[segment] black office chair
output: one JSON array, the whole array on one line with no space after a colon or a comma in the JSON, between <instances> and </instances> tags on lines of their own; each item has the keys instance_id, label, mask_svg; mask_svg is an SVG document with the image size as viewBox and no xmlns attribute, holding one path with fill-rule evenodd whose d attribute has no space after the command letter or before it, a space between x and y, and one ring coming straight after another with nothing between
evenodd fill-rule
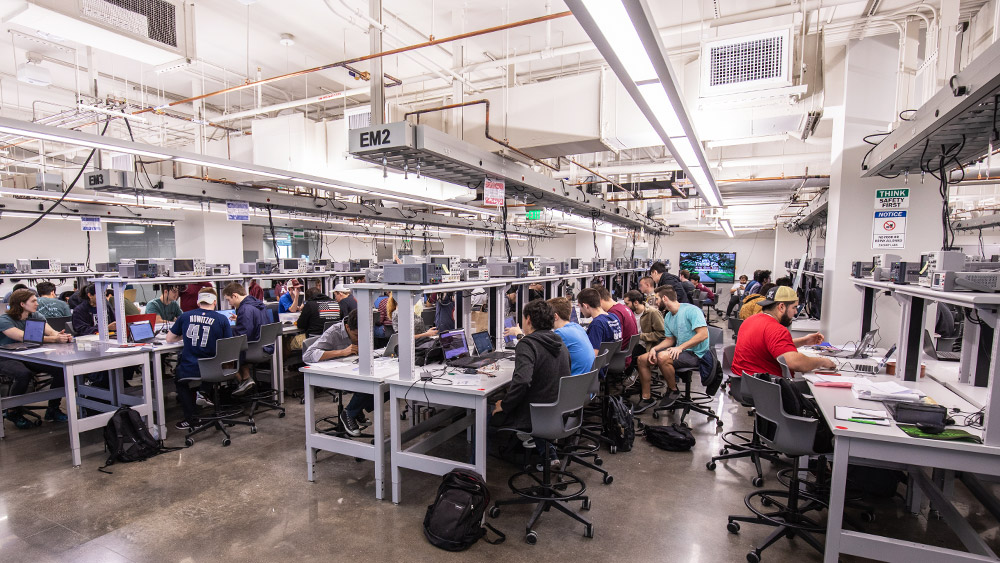
<instances>
[{"instance_id":1,"label":"black office chair","mask_svg":"<svg viewBox=\"0 0 1000 563\"><path fill-rule=\"evenodd\" d=\"M602 411L601 420L594 424L581 424L580 432L558 449L558 456L562 462L564 470L572 463L576 463L602 474L602 483L610 485L613 481L613 476L606 470L602 468L603 461L598 452L602 443L608 443L612 453L616 453L613 442L602 435L603 423L603 403L605 399L602 395ZM601 355L595 358L594 371L598 371L606 364L611 353L606 350ZM601 393L601 385L599 376L594 382L590 392L591 397ZM587 416L585 412L585 420Z\"/></svg>"},{"instance_id":2,"label":"black office chair","mask_svg":"<svg viewBox=\"0 0 1000 563\"><path fill-rule=\"evenodd\" d=\"M614 352L608 363L608 367L604 381L605 392L607 392L612 381L620 384L623 389L631 386L635 381L637 377L637 372L634 363L627 368L626 365L628 361L633 355L635 347L639 345L640 334L636 334L631 336L628 342L623 349Z\"/></svg>"},{"instance_id":3,"label":"black office chair","mask_svg":"<svg viewBox=\"0 0 1000 563\"><path fill-rule=\"evenodd\" d=\"M272 387L270 382L262 383L258 377L258 371L271 372L270 362L274 353L273 347L281 345L280 337L283 331L282 323L270 323L260 327L259 340L248 342L245 359L251 367L251 375L256 383L253 390L240 397L241 402L250 402L250 408L249 416L251 420L261 410L277 410L279 418L284 418L286 409L280 405L278 394L278 389ZM267 363L269 367L264 370L259 370L259 365ZM279 377L283 377L282 366L278 366L279 372ZM269 352L265 350L266 345L273 349Z\"/></svg>"},{"instance_id":4,"label":"black office chair","mask_svg":"<svg viewBox=\"0 0 1000 563\"><path fill-rule=\"evenodd\" d=\"M682 370L675 370L675 378L684 384L683 394L672 404L653 408L652 414L654 419L658 419L660 411L682 411L681 422L683 422L688 414L693 411L706 415L710 421L714 419L718 428L725 424L716 412L709 406L715 398L706 393L692 391L691 387L695 374L700 374L699 367ZM709 341L709 352L712 356L713 362L719 362L717 349L723 343L723 329L708 325Z\"/></svg>"},{"instance_id":5,"label":"black office chair","mask_svg":"<svg viewBox=\"0 0 1000 563\"><path fill-rule=\"evenodd\" d=\"M46 318L46 322L51 328L57 332L61 331L66 330L66 325L71 323L72 319L71 315L66 317L54 317Z\"/></svg>"},{"instance_id":6,"label":"black office chair","mask_svg":"<svg viewBox=\"0 0 1000 563\"><path fill-rule=\"evenodd\" d=\"M793 471L790 475L788 490L759 490L746 495L744 501L753 516L729 515L727 528L732 534L740 533L740 522L768 525L776 528L764 542L747 554L748 563L758 563L762 551L783 537L798 537L823 554L823 544L813 535L825 533L825 527L807 513L823 511L828 506L824 500L802 490L797 471ZM826 454L815 449L817 434L820 424L819 419L790 415L785 410L779 384L756 376L744 376L743 381L752 396L756 411L757 429L764 444L790 457L793 468L798 466L800 457Z\"/></svg>"},{"instance_id":7,"label":"black office chair","mask_svg":"<svg viewBox=\"0 0 1000 563\"><path fill-rule=\"evenodd\" d=\"M239 425L249 426L252 434L256 433L256 427L252 418L246 420L242 419L243 409L239 407L225 407L220 396L220 387L223 383L235 380L239 367L240 353L246 345L246 335L217 339L215 356L198 359L199 377L194 379L204 384L211 384L214 406L213 414L199 417L196 425L188 430L185 440L186 446L192 446L194 442L193 436L212 428L219 430L225 437L221 445L228 447L231 443L231 437L225 427Z\"/></svg>"},{"instance_id":8,"label":"black office chair","mask_svg":"<svg viewBox=\"0 0 1000 563\"><path fill-rule=\"evenodd\" d=\"M541 464L541 479L535 471L522 471L514 474L508 481L508 485L519 498L495 501L488 511L491 518L499 517L501 505L537 504L526 525L525 541L530 544L537 543L537 534L533 529L542 513L554 508L585 525L584 537L593 538L594 533L593 524L569 508L569 503L580 501L582 510L590 510L591 504L589 497L585 496L586 484L579 478L563 469L555 471L544 457ZM595 369L588 373L560 378L558 399L554 402L545 404L532 403L530 407L532 428L531 433L516 431L526 448L535 449L537 443L543 451L548 451L549 444L563 440L575 435L582 425L584 407L589 400L590 394L599 371Z\"/></svg>"},{"instance_id":9,"label":"black office chair","mask_svg":"<svg viewBox=\"0 0 1000 563\"><path fill-rule=\"evenodd\" d=\"M35 406L37 405L25 405L17 407L12 407L3 410L0 414L4 414L8 411L18 412L37 427L42 425L42 416L34 411L43 411L48 409L47 405ZM31 393L42 390L50 386L52 380L51 376L35 373L28 387L26 393ZM0 398L5 397L10 397L9 393L14 381L13 378L0 373ZM0 438L4 437L3 423L7 420L6 416L0 416Z\"/></svg>"},{"instance_id":10,"label":"black office chair","mask_svg":"<svg viewBox=\"0 0 1000 563\"><path fill-rule=\"evenodd\" d=\"M731 431L723 433L719 438L726 444L720 451L718 456L714 456L706 465L707 470L715 471L718 461L749 457L755 466L757 476L752 479L752 484L757 487L763 486L764 482L761 459L765 459L775 463L779 462L779 453L763 444L755 429L748 431ZM732 373L732 366L735 350L735 345L727 345L724 350L723 357L723 372L728 378L730 389L730 394L745 407L753 409L753 400L749 392L742 383L747 375L740 377Z\"/></svg>"},{"instance_id":11,"label":"black office chair","mask_svg":"<svg viewBox=\"0 0 1000 563\"><path fill-rule=\"evenodd\" d=\"M72 321L67 321L65 324L65 332L75 337L79 335L76 334L75 328L74 330Z\"/></svg>"}]
</instances>

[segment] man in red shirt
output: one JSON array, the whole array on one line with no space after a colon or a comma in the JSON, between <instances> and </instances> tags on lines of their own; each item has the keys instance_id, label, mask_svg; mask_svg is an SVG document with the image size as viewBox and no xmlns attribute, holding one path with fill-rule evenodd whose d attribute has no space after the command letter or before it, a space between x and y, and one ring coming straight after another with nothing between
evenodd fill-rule
<instances>
[{"instance_id":1,"label":"man in red shirt","mask_svg":"<svg viewBox=\"0 0 1000 563\"><path fill-rule=\"evenodd\" d=\"M797 312L798 302L797 294L791 287L777 286L769 290L764 299L760 301L762 312L751 316L740 326L740 335L737 340L732 371L736 375L763 373L779 376L783 373L776 358L783 357L791 372L808 372L818 368L836 368L836 364L831 358L806 356L796 350L801 346L820 344L824 339L822 334L816 333L793 339L788 329Z\"/></svg>"},{"instance_id":2,"label":"man in red shirt","mask_svg":"<svg viewBox=\"0 0 1000 563\"><path fill-rule=\"evenodd\" d=\"M638 326L634 313L625 305L614 301L610 292L605 286L601 285L592 287L599 293L602 308L609 314L611 314L618 318L622 331L622 351L626 348L632 336L639 333ZM626 358L626 368L630 367L631 363L631 356Z\"/></svg>"}]
</instances>

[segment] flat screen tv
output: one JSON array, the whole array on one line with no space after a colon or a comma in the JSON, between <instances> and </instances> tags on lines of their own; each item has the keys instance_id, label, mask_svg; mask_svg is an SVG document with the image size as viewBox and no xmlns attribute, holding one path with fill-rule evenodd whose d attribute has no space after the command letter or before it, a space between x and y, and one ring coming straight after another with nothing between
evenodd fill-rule
<instances>
[{"instance_id":1,"label":"flat screen tv","mask_svg":"<svg viewBox=\"0 0 1000 563\"><path fill-rule=\"evenodd\" d=\"M679 263L681 269L697 273L701 282L706 283L735 283L736 253L716 252L681 252Z\"/></svg>"}]
</instances>

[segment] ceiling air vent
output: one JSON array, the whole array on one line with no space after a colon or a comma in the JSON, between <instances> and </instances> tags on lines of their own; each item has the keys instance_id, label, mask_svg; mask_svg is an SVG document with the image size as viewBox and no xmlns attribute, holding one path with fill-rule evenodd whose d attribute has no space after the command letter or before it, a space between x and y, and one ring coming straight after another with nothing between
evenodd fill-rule
<instances>
[{"instance_id":1,"label":"ceiling air vent","mask_svg":"<svg viewBox=\"0 0 1000 563\"><path fill-rule=\"evenodd\" d=\"M702 51L702 96L729 94L792 85L789 74L791 53L789 28L775 31L703 43Z\"/></svg>"},{"instance_id":2,"label":"ceiling air vent","mask_svg":"<svg viewBox=\"0 0 1000 563\"><path fill-rule=\"evenodd\" d=\"M143 37L172 48L178 48L178 36L176 8L173 4L164 0L80 0L80 12L82 17L126 33Z\"/></svg>"}]
</instances>

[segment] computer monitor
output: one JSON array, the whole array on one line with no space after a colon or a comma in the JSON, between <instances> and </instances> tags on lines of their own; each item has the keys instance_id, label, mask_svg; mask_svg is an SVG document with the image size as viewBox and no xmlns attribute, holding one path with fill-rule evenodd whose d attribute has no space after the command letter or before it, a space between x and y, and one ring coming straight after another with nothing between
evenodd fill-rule
<instances>
[{"instance_id":1,"label":"computer monitor","mask_svg":"<svg viewBox=\"0 0 1000 563\"><path fill-rule=\"evenodd\" d=\"M293 271L299 269L299 259L295 258L290 259L282 259L282 264L281 269L287 271Z\"/></svg>"},{"instance_id":2,"label":"computer monitor","mask_svg":"<svg viewBox=\"0 0 1000 563\"><path fill-rule=\"evenodd\" d=\"M468 347L464 330L456 330L443 333L440 337L445 360L451 360L463 355L468 355Z\"/></svg>"},{"instance_id":3,"label":"computer monitor","mask_svg":"<svg viewBox=\"0 0 1000 563\"><path fill-rule=\"evenodd\" d=\"M24 342L29 343L42 344L43 342L46 323L44 320L27 319L26 322L23 337Z\"/></svg>"},{"instance_id":4,"label":"computer monitor","mask_svg":"<svg viewBox=\"0 0 1000 563\"><path fill-rule=\"evenodd\" d=\"M29 260L29 266L30 270L34 271L39 270L50 270L50 260L34 259Z\"/></svg>"},{"instance_id":5,"label":"computer monitor","mask_svg":"<svg viewBox=\"0 0 1000 563\"><path fill-rule=\"evenodd\" d=\"M154 338L154 333L151 324L147 321L138 321L140 322L129 323L127 326L128 332L132 342L137 342L139 343L152 341Z\"/></svg>"},{"instance_id":6,"label":"computer monitor","mask_svg":"<svg viewBox=\"0 0 1000 563\"><path fill-rule=\"evenodd\" d=\"M195 261L192 259L173 259L173 274L195 274Z\"/></svg>"},{"instance_id":7,"label":"computer monitor","mask_svg":"<svg viewBox=\"0 0 1000 563\"><path fill-rule=\"evenodd\" d=\"M504 320L504 328L511 328L515 326L514 317L506 317ZM513 343L517 341L516 336L510 335L504 337L505 343Z\"/></svg>"},{"instance_id":8,"label":"computer monitor","mask_svg":"<svg viewBox=\"0 0 1000 563\"><path fill-rule=\"evenodd\" d=\"M371 267L371 260L369 259L359 259L358 262L360 268L362 269L366 269Z\"/></svg>"},{"instance_id":9,"label":"computer monitor","mask_svg":"<svg viewBox=\"0 0 1000 563\"><path fill-rule=\"evenodd\" d=\"M235 326L235 319L230 318L235 314L235 309L223 309L216 312L225 316L230 322L231 326Z\"/></svg>"},{"instance_id":10,"label":"computer monitor","mask_svg":"<svg viewBox=\"0 0 1000 563\"><path fill-rule=\"evenodd\" d=\"M471 334L477 355L482 355L494 351L493 343L488 331L482 331Z\"/></svg>"}]
</instances>

